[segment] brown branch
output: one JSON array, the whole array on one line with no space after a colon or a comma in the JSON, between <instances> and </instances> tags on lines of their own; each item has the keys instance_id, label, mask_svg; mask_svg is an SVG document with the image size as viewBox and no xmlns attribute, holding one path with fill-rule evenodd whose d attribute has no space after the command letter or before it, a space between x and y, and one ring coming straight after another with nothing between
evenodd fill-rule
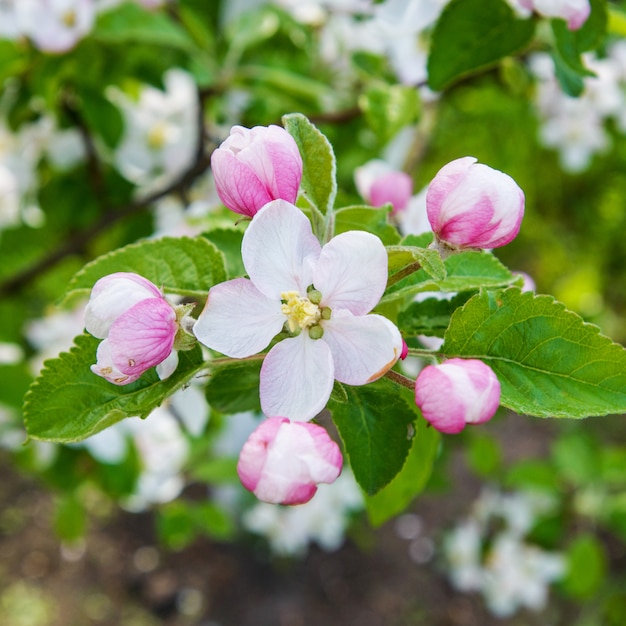
<instances>
[{"instance_id":1,"label":"brown branch","mask_svg":"<svg viewBox=\"0 0 626 626\"><path fill-rule=\"evenodd\" d=\"M0 284L0 296L6 296L18 293L31 282L39 276L45 273L69 255L84 253L90 242L103 232L120 221L141 211L155 202L170 194L184 191L192 185L196 178L206 171L210 164L210 154L211 150L207 150L205 139L207 134L204 119L204 104L211 91L198 91L198 120L199 128L198 137L194 160L190 167L171 183L162 189L134 201L110 210L105 213L95 222L88 227L74 235L54 251L40 259L30 266L20 271Z\"/></svg>"}]
</instances>

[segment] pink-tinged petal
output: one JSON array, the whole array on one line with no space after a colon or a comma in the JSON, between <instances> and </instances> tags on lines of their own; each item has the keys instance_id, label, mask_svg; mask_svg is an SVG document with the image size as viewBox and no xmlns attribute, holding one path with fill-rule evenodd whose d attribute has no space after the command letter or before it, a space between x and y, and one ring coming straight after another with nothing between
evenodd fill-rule
<instances>
[{"instance_id":1,"label":"pink-tinged petal","mask_svg":"<svg viewBox=\"0 0 626 626\"><path fill-rule=\"evenodd\" d=\"M164 380L173 374L177 367L179 362L178 351L173 349L170 354L160 363L156 365L156 371L158 376L160 380Z\"/></svg>"},{"instance_id":2,"label":"pink-tinged petal","mask_svg":"<svg viewBox=\"0 0 626 626\"><path fill-rule=\"evenodd\" d=\"M162 297L160 290L148 280L137 274L125 272L118 272L106 276L98 280L93 287L85 312L85 328L89 333L98 338L105 338L112 323L122 314L139 302L144 299Z\"/></svg>"},{"instance_id":3,"label":"pink-tinged petal","mask_svg":"<svg viewBox=\"0 0 626 626\"><path fill-rule=\"evenodd\" d=\"M440 170L429 186L426 199L429 220L438 238L451 245L459 247L488 248L498 247L510 242L518 234L524 212L524 194L512 178L506 174L482 164L475 163L473 157L466 157L449 163Z\"/></svg>"},{"instance_id":4,"label":"pink-tinged petal","mask_svg":"<svg viewBox=\"0 0 626 626\"><path fill-rule=\"evenodd\" d=\"M380 300L386 286L388 259L386 250L380 239L374 235L363 231L350 231L336 236L323 247L314 270L313 281L315 287L322 295L321 306L329 306L332 310L346 309L357 315L363 315L369 312Z\"/></svg>"},{"instance_id":5,"label":"pink-tinged petal","mask_svg":"<svg viewBox=\"0 0 626 626\"><path fill-rule=\"evenodd\" d=\"M118 385L125 385L134 382L140 377L141 373L133 375L125 374L116 368L112 360L110 343L108 339L104 339L99 345L96 354L97 363L89 367L93 373L105 379L109 382Z\"/></svg>"},{"instance_id":6,"label":"pink-tinged petal","mask_svg":"<svg viewBox=\"0 0 626 626\"><path fill-rule=\"evenodd\" d=\"M482 423L492 418L499 406L500 392L500 384L492 369L479 360L453 358L439 365L431 365L424 368L420 373L416 381L415 390L416 403L426 420L439 431L450 434L458 433L468 424Z\"/></svg>"},{"instance_id":7,"label":"pink-tinged petal","mask_svg":"<svg viewBox=\"0 0 626 626\"><path fill-rule=\"evenodd\" d=\"M342 457L337 445L323 428L317 425L292 422L285 418L275 417L265 421L252 433L241 451L237 468L242 484L260 499L267 502L293 505L308 502L315 493L320 482L331 483L339 476L342 466Z\"/></svg>"},{"instance_id":8,"label":"pink-tinged petal","mask_svg":"<svg viewBox=\"0 0 626 626\"><path fill-rule=\"evenodd\" d=\"M383 316L372 314L361 316L354 316L348 311L343 310L333 314L330 320L323 323L324 335L320 341L327 343L332 354L336 380L351 385L362 385L373 381L381 377L396 363L402 352L402 338L396 326Z\"/></svg>"},{"instance_id":9,"label":"pink-tinged petal","mask_svg":"<svg viewBox=\"0 0 626 626\"><path fill-rule=\"evenodd\" d=\"M138 303L119 317L111 326L108 337L110 345L113 364L122 372L129 375L140 374L165 360L171 353L175 336L178 328L175 311L167 301L162 298L149 298Z\"/></svg>"},{"instance_id":10,"label":"pink-tinged petal","mask_svg":"<svg viewBox=\"0 0 626 626\"><path fill-rule=\"evenodd\" d=\"M298 291L305 296L307 286L312 283L312 264L319 256L321 247L317 239L313 234L309 220L300 209L283 200L276 200L264 206L249 225L244 235L242 245L242 259L247 272L257 289L269 298L280 299L283 292L290 291Z\"/></svg>"},{"instance_id":11,"label":"pink-tinged petal","mask_svg":"<svg viewBox=\"0 0 626 626\"><path fill-rule=\"evenodd\" d=\"M428 218L432 228L435 233L439 233L443 227L445 223L446 216L443 211L444 207L444 203L449 194L464 180L470 167L478 160L473 157L463 157L452 161L441 168L428 186L426 201Z\"/></svg>"},{"instance_id":12,"label":"pink-tinged petal","mask_svg":"<svg viewBox=\"0 0 626 626\"><path fill-rule=\"evenodd\" d=\"M324 341L310 339L306 330L299 335L280 341L270 350L263 363L260 376L260 398L262 411L269 417L283 416L298 421L308 421L317 415L326 405L332 391L334 378L333 361L329 347Z\"/></svg>"},{"instance_id":13,"label":"pink-tinged petal","mask_svg":"<svg viewBox=\"0 0 626 626\"><path fill-rule=\"evenodd\" d=\"M232 152L218 149L211 155L211 165L218 195L226 207L237 213L253 217L259 209L273 198L266 186L248 166L240 161Z\"/></svg>"},{"instance_id":14,"label":"pink-tinged petal","mask_svg":"<svg viewBox=\"0 0 626 626\"><path fill-rule=\"evenodd\" d=\"M282 329L286 317L281 311L281 303L278 298L271 300L257 290L250 280L243 278L238 278L216 285L210 289L207 302L192 330L200 342L212 349L233 358L242 358L250 356L263 350Z\"/></svg>"},{"instance_id":15,"label":"pink-tinged petal","mask_svg":"<svg viewBox=\"0 0 626 626\"><path fill-rule=\"evenodd\" d=\"M393 207L393 212L404 210L407 206L412 195L413 186L413 182L410 176L404 172L398 171L392 171L374 181L370 190L370 201L373 206L380 207L389 202Z\"/></svg>"}]
</instances>

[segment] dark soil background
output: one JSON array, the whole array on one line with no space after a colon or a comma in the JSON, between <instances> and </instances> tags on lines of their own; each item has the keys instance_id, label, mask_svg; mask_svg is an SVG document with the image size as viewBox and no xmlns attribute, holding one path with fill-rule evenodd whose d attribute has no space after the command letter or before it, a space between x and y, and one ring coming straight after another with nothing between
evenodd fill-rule
<instances>
[{"instance_id":1,"label":"dark soil background","mask_svg":"<svg viewBox=\"0 0 626 626\"><path fill-rule=\"evenodd\" d=\"M116 511L92 520L83 546L61 546L51 526L53 499L35 480L16 474L6 455L0 457L0 607L1 626L320 626L325 625L348 626L545 626L572 623L570 610L552 589L550 606L540 614L523 611L506 620L491 617L479 596L453 591L438 564L438 554L423 565L410 558L410 541L399 536L393 521L374 531L361 521L342 549L329 555L313 546L306 558L299 560L273 559L262 543L250 539L233 545L200 539L180 552L167 551L158 546L153 515ZM422 519L422 535L435 539L466 513L482 484L470 473L458 451L453 451L447 464L452 491L423 494L411 508ZM554 423L510 416L488 426L503 443L509 460L545 453Z\"/></svg>"}]
</instances>

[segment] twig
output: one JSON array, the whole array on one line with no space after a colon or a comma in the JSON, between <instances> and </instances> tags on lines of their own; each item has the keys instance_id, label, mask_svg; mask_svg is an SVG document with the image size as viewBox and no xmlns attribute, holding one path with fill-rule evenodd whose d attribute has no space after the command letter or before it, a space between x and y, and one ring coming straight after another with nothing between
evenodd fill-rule
<instances>
[{"instance_id":1,"label":"twig","mask_svg":"<svg viewBox=\"0 0 626 626\"><path fill-rule=\"evenodd\" d=\"M213 93L207 90L198 92L198 121L199 125L198 140L194 160L190 167L171 183L165 187L144 197L110 210L105 213L93 224L69 238L64 244L32 265L14 275L0 284L0 296L5 296L17 293L39 276L49 270L69 255L83 253L88 245L93 239L104 231L120 221L140 211L169 194L185 190L194 182L196 178L206 171L210 164L209 151L207 151L205 141L206 131L204 121L204 105L206 98Z\"/></svg>"}]
</instances>

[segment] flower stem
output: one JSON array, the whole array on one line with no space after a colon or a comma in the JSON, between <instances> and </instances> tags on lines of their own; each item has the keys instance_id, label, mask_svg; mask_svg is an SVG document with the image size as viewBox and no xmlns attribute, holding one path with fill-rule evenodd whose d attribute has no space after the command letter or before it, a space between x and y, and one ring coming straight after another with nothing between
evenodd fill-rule
<instances>
[{"instance_id":1,"label":"flower stem","mask_svg":"<svg viewBox=\"0 0 626 626\"><path fill-rule=\"evenodd\" d=\"M398 282L404 278L420 270L422 266L418 261L414 261L416 262L411 263L390 276L387 282L387 288Z\"/></svg>"},{"instance_id":2,"label":"flower stem","mask_svg":"<svg viewBox=\"0 0 626 626\"><path fill-rule=\"evenodd\" d=\"M388 378L394 382L411 390L414 390L415 385L415 381L393 370L389 370L384 376Z\"/></svg>"}]
</instances>

